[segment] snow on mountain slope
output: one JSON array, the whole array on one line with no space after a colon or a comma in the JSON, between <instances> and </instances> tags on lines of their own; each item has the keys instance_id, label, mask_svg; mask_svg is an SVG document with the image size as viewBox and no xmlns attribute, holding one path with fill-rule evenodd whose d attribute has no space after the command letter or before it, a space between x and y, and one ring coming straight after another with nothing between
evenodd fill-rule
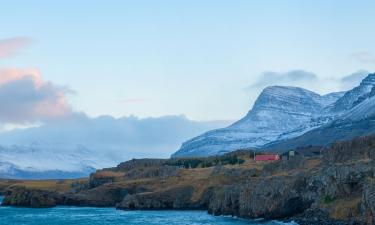
<instances>
[{"instance_id":1,"label":"snow on mountain slope","mask_svg":"<svg viewBox=\"0 0 375 225\"><path fill-rule=\"evenodd\" d=\"M300 88L294 87L272 86L264 89L256 101L253 107L245 117L232 125L226 128L210 131L183 143L181 147L172 157L199 156L215 155L224 153L239 149L248 148L257 148L283 137L287 138L288 136L284 134L297 129L311 122L313 118L318 118L324 110L323 109L333 103L342 96L342 93L335 93L322 96L313 92Z\"/></svg>"},{"instance_id":2,"label":"snow on mountain slope","mask_svg":"<svg viewBox=\"0 0 375 225\"><path fill-rule=\"evenodd\" d=\"M338 138L350 137L356 132L351 132L351 128L355 129L358 134L365 134L374 130L372 127L363 127L367 118L375 118L375 73L368 75L358 86L346 92L342 92L332 93L321 96L317 94L300 88L284 87L275 86L266 88L257 99L252 110L241 120L226 128L210 131L183 143L181 147L172 157L200 156L221 154L243 148L253 148L264 149L270 146L277 146L285 148L289 146L296 146L299 144L310 143L319 137L320 130L324 130L327 136L322 143L327 143ZM315 140L318 144L320 140ZM348 122L348 126L344 125ZM344 130L346 126L348 130ZM328 133L332 130L332 134Z\"/></svg>"},{"instance_id":3,"label":"snow on mountain slope","mask_svg":"<svg viewBox=\"0 0 375 225\"><path fill-rule=\"evenodd\" d=\"M262 147L262 149L275 150L275 151L289 149L311 145L326 145L338 140L347 140L357 136L372 134L375 130L375 125L374 121L375 115L375 74L369 74L361 83L359 86L351 90L331 106L343 106L343 103L347 103L346 109L342 108L337 114L333 114L332 108L328 107L328 115L316 119L321 119L327 117L331 119L318 125L312 129L309 129L299 135L292 135L287 138L283 138L270 143Z\"/></svg>"},{"instance_id":4,"label":"snow on mountain slope","mask_svg":"<svg viewBox=\"0 0 375 225\"><path fill-rule=\"evenodd\" d=\"M357 104L351 109L344 114L343 113L342 119L356 121L356 120L360 120L375 116L375 85L367 96L367 98L365 98L361 99L361 102Z\"/></svg>"},{"instance_id":5,"label":"snow on mountain slope","mask_svg":"<svg viewBox=\"0 0 375 225\"><path fill-rule=\"evenodd\" d=\"M32 175L32 178L73 178L85 176L93 171L97 168L102 168L110 163L93 152L81 146L71 146L69 151L57 148L44 143L35 143L28 146L13 145L13 146L0 146L0 174L2 178L20 178L19 175L28 173ZM46 177L43 175L47 174L51 175Z\"/></svg>"},{"instance_id":6,"label":"snow on mountain slope","mask_svg":"<svg viewBox=\"0 0 375 225\"><path fill-rule=\"evenodd\" d=\"M279 140L269 143L261 148L263 149L277 151L281 151L286 149L290 149L312 145L319 146L323 146L339 140L348 140L358 136L367 135L375 133L375 85L370 92L359 98L360 102L354 105L354 107L342 113L333 120L309 130L300 135L294 136L288 139Z\"/></svg>"},{"instance_id":7,"label":"snow on mountain slope","mask_svg":"<svg viewBox=\"0 0 375 225\"><path fill-rule=\"evenodd\" d=\"M375 73L371 74L370 74L364 79L363 79L359 86L356 87L351 90L347 91L344 96L337 100L332 106L328 107L328 109L331 113L338 114L342 114L349 110L362 101L368 97L368 95L375 84Z\"/></svg>"}]
</instances>

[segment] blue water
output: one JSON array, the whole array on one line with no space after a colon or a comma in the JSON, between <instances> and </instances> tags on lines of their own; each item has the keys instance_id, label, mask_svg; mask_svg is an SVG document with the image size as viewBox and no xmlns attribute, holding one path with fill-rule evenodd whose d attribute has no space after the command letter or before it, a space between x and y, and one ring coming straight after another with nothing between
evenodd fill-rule
<instances>
[{"instance_id":1,"label":"blue water","mask_svg":"<svg viewBox=\"0 0 375 225\"><path fill-rule=\"evenodd\" d=\"M123 211L112 208L100 208L78 207L60 207L44 209L16 208L14 207L0 207L0 225L166 225L182 225L186 224L201 225L209 225L213 224L218 225L243 225L247 224L280 225L280 222L270 222L262 223L229 217L218 217L212 216L203 211Z\"/></svg>"}]
</instances>

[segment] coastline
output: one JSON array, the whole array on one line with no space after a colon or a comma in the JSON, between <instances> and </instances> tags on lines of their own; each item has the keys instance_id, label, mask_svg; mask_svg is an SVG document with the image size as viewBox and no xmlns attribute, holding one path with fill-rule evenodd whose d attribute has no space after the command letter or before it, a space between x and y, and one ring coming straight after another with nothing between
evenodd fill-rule
<instances>
[{"instance_id":1,"label":"coastline","mask_svg":"<svg viewBox=\"0 0 375 225\"><path fill-rule=\"evenodd\" d=\"M27 181L8 181L8 187L4 187L5 197L2 205L40 208L64 205L77 206L112 207L123 210L206 210L210 214L216 216L235 216L240 218L251 219L263 218L268 221L275 220L289 222L293 220L300 225L311 224L370 224L373 218L372 214L375 190L372 177L375 172L374 155L371 150L375 140L375 136L371 136L334 144L329 151L318 157L296 157L290 160L261 163L252 161L249 152L237 152L215 159L222 164L207 167L183 168L178 163L192 162L198 159L164 159L135 159L120 164L116 167L99 170L87 179L75 180L61 180L33 182ZM234 155L243 162L223 165ZM214 159L200 159L206 162Z\"/></svg>"},{"instance_id":2,"label":"coastline","mask_svg":"<svg viewBox=\"0 0 375 225\"><path fill-rule=\"evenodd\" d=\"M65 215L67 216L69 222L78 222L76 221L69 221L69 218L75 220L79 220L79 218L83 218L94 215L102 215L95 221L101 221L102 224L113 224L113 220L126 221L130 218L138 225L141 216L145 220L149 219L155 221L155 217L158 217L167 220L171 219L171 223L175 225L176 217L186 218L184 219L192 218L194 224L206 224L209 219L214 223L219 222L226 224L238 224L242 225L251 223L252 224L274 225L278 224L283 225L298 225L295 223L285 223L281 221L273 221L251 220L236 217L226 216L217 216L209 215L206 210L132 210L126 211L122 210L118 210L114 207L91 207L69 206L58 206L50 208L41 208L33 209L25 207L3 206L0 209L8 215L8 218L2 218L1 224L6 224L7 219L14 218L10 215L17 217L21 214L27 218L31 216L38 218L38 217L43 216L44 220L52 220L55 222L61 221L61 224L66 224L66 218L58 218ZM29 220L23 220L22 224L35 224L34 220L27 219ZM206 218L200 222L195 219L200 217ZM80 215L73 217L69 214ZM160 224L156 222L152 224Z\"/></svg>"}]
</instances>

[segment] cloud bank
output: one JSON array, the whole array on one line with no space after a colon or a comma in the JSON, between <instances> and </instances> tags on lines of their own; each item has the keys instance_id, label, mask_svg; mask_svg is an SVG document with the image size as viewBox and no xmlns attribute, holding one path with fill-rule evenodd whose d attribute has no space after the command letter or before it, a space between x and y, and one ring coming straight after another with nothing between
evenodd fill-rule
<instances>
[{"instance_id":1,"label":"cloud bank","mask_svg":"<svg viewBox=\"0 0 375 225\"><path fill-rule=\"evenodd\" d=\"M140 119L134 116L119 118L117 119L110 116L103 116L95 118L91 118L82 113L74 113L69 116L59 120L52 121L39 127L9 131L0 135L0 145L9 146L15 145L29 146L29 149L49 149L49 151L62 152L68 152L80 146L88 149L95 154L100 155L107 161L113 163L105 166L112 166L124 160L143 157L168 157L180 147L181 143L188 139L208 130L219 128L229 125L230 121L220 121L202 122L190 120L183 116L167 116L155 118L148 118Z\"/></svg>"},{"instance_id":2,"label":"cloud bank","mask_svg":"<svg viewBox=\"0 0 375 225\"><path fill-rule=\"evenodd\" d=\"M32 69L26 69L24 70L12 68L10 69L0 69L0 105L2 106L0 109L0 123L14 123L18 124L52 120L58 118L63 117L72 112L66 97L67 89L56 85L50 82L44 81L38 70Z\"/></svg>"}]
</instances>

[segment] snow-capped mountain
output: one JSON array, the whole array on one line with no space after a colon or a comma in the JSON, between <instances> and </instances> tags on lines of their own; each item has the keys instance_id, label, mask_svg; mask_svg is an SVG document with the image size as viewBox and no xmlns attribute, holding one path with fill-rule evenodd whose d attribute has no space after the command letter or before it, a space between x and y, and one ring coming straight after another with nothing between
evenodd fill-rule
<instances>
[{"instance_id":1,"label":"snow-capped mountain","mask_svg":"<svg viewBox=\"0 0 375 225\"><path fill-rule=\"evenodd\" d=\"M109 164L109 162L99 158L98 155L82 146L64 146L64 149L45 143L33 143L30 145L24 145L0 146L0 177L3 178L45 178L73 178L82 177L92 172L97 168L101 168Z\"/></svg>"},{"instance_id":2,"label":"snow-capped mountain","mask_svg":"<svg viewBox=\"0 0 375 225\"><path fill-rule=\"evenodd\" d=\"M345 112L361 102L365 99L368 98L371 91L375 84L375 74L370 74L364 79L363 79L359 86L356 87L351 90L347 91L344 95L344 96L337 100L332 106L327 108L327 110L331 113L336 114L340 114Z\"/></svg>"},{"instance_id":3,"label":"snow-capped mountain","mask_svg":"<svg viewBox=\"0 0 375 225\"><path fill-rule=\"evenodd\" d=\"M201 122L191 121L182 116L168 116L156 118L139 119L135 117L114 118L109 116L103 116L96 118L90 118L85 115L75 115L64 120L52 122L38 127L16 130L0 133L0 178L71 178L87 176L96 169L113 166L132 158L155 157L166 157L185 139L205 131L229 124L224 121Z\"/></svg>"},{"instance_id":4,"label":"snow-capped mountain","mask_svg":"<svg viewBox=\"0 0 375 225\"><path fill-rule=\"evenodd\" d=\"M300 88L294 87L272 86L264 89L256 101L253 107L243 119L226 128L210 131L192 139L182 144L181 148L173 156L173 157L214 155L245 148L258 148L268 143L280 139L287 132L290 137L290 132L298 130L306 124L309 124L313 119L321 116L324 109L332 104L344 94L342 93L334 93L322 96L313 92Z\"/></svg>"},{"instance_id":5,"label":"snow-capped mountain","mask_svg":"<svg viewBox=\"0 0 375 225\"><path fill-rule=\"evenodd\" d=\"M301 88L291 87L274 86L265 88L256 101L253 107L245 117L232 125L228 127L207 132L183 143L181 147L172 157L203 156L216 155L240 149L248 148L263 149L271 146L275 146L280 142L284 143L282 148L288 148L288 140L297 139L305 134L312 132L320 128L327 127L328 125L350 120L357 121L375 115L375 98L371 97L375 95L375 73L369 75L356 87L346 92L340 92L328 94L323 96ZM373 129L366 129L362 132L369 132ZM293 147L304 142L299 141ZM330 140L334 140L334 135L331 136Z\"/></svg>"}]
</instances>

